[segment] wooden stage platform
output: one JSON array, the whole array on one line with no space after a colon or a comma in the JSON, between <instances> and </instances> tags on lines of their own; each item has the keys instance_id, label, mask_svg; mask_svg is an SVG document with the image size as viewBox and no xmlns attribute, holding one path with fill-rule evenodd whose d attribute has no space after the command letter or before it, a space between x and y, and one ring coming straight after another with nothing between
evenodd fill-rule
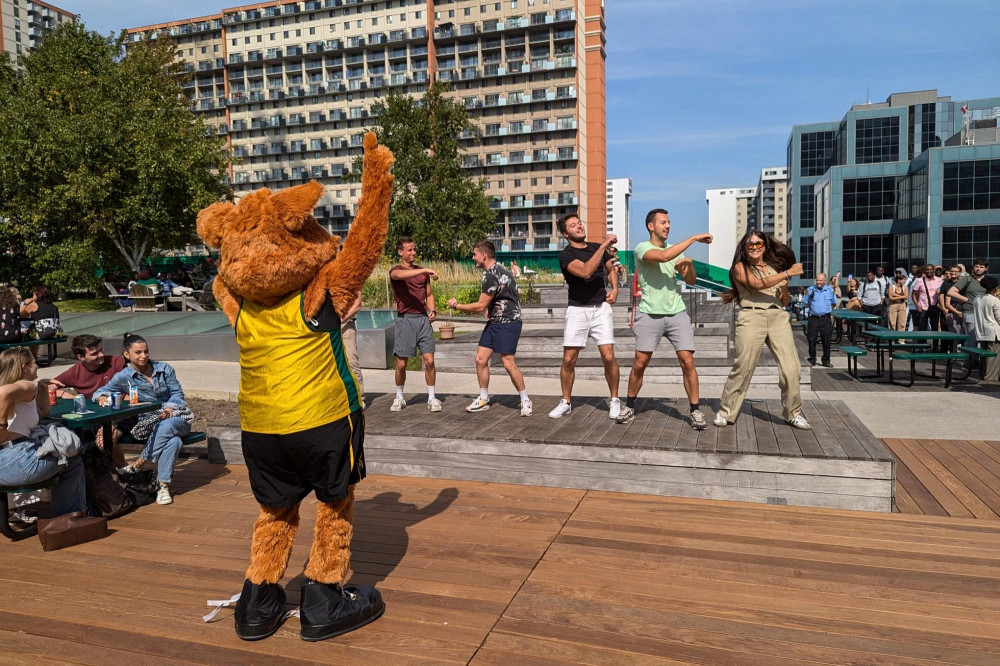
<instances>
[{"instance_id":1,"label":"wooden stage platform","mask_svg":"<svg viewBox=\"0 0 1000 666\"><path fill-rule=\"evenodd\" d=\"M202 623L206 599L227 598L241 588L256 511L245 468L182 460L174 474L175 504L148 507L112 522L108 539L45 554L36 539L0 543L3 602L0 612L0 663L7 665L76 664L111 666L198 664L222 666L326 664L365 665L451 664L541 666L568 664L680 664L758 666L825 664L996 666L1000 659L1000 521L773 506L568 489L372 475L357 487L352 580L377 585L387 602L386 616L357 632L319 644L300 641L298 621L290 619L274 637L254 643L240 641L234 634L232 612L225 609L214 623ZM309 497L284 584L294 608L313 531L314 501Z\"/></svg>"},{"instance_id":2,"label":"wooden stage platform","mask_svg":"<svg viewBox=\"0 0 1000 666\"><path fill-rule=\"evenodd\" d=\"M408 395L408 406L398 414L389 411L392 395L376 395L366 411L366 460L374 473L521 484L887 512L893 510L895 458L841 401L807 401L802 409L814 430L801 432L784 423L779 400L747 401L736 424L722 429L711 426L719 401L711 401L703 411L711 425L699 434L689 426L686 399L639 399L635 421L624 427L608 418L606 399L578 399L571 414L558 420L546 417L559 398L536 398L533 417L520 417L516 396L503 396L486 412L467 414L468 396L444 396L445 408L440 414L427 411L424 395Z\"/></svg>"}]
</instances>

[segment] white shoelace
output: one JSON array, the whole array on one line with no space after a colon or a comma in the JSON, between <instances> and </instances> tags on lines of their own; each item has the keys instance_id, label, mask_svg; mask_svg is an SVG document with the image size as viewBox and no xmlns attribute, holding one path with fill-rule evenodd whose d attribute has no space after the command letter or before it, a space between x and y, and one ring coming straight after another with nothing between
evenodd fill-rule
<instances>
[{"instance_id":1,"label":"white shoelace","mask_svg":"<svg viewBox=\"0 0 1000 666\"><path fill-rule=\"evenodd\" d=\"M241 598L241 593L237 593L227 600L207 600L207 606L215 608L211 612L203 617L203 621L207 623L213 620L224 607L228 607L233 605ZM294 609L286 612L283 619L294 617L298 618L300 614L298 609Z\"/></svg>"}]
</instances>

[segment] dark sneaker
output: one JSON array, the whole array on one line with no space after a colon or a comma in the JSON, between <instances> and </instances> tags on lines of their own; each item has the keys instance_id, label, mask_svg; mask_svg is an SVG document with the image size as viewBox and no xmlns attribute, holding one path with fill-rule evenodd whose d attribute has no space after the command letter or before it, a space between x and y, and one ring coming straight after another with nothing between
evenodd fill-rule
<instances>
[{"instance_id":1,"label":"dark sneaker","mask_svg":"<svg viewBox=\"0 0 1000 666\"><path fill-rule=\"evenodd\" d=\"M690 417L692 428L699 431L707 428L707 423L702 412L700 410L696 410L690 413Z\"/></svg>"},{"instance_id":2,"label":"dark sneaker","mask_svg":"<svg viewBox=\"0 0 1000 666\"><path fill-rule=\"evenodd\" d=\"M367 586L356 586L344 587L334 584L325 584L307 579L302 586L300 611L301 639L308 641L321 641L344 634L359 628L381 617L386 609L380 593L375 588Z\"/></svg>"},{"instance_id":3,"label":"dark sneaker","mask_svg":"<svg viewBox=\"0 0 1000 666\"><path fill-rule=\"evenodd\" d=\"M629 424L634 420L635 414L634 408L622 405L620 413L614 421L618 424Z\"/></svg>"},{"instance_id":4,"label":"dark sneaker","mask_svg":"<svg viewBox=\"0 0 1000 666\"><path fill-rule=\"evenodd\" d=\"M284 621L286 596L283 587L278 584L266 583L257 585L245 580L242 592L235 608L235 626L238 637L249 642L266 638L275 633Z\"/></svg>"},{"instance_id":5,"label":"dark sneaker","mask_svg":"<svg viewBox=\"0 0 1000 666\"><path fill-rule=\"evenodd\" d=\"M826 368L832 368L835 366L829 361L822 361L822 366Z\"/></svg>"}]
</instances>

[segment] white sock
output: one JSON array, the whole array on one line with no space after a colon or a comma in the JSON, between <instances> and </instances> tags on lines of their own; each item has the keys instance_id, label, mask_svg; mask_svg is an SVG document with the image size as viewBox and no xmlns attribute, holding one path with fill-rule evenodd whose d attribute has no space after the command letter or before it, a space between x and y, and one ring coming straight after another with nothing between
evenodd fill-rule
<instances>
[{"instance_id":1,"label":"white sock","mask_svg":"<svg viewBox=\"0 0 1000 666\"><path fill-rule=\"evenodd\" d=\"M400 399L403 399L403 393L404 387L402 386L396 386L396 397Z\"/></svg>"},{"instance_id":2,"label":"white sock","mask_svg":"<svg viewBox=\"0 0 1000 666\"><path fill-rule=\"evenodd\" d=\"M480 398L485 401L488 400L488 388L482 388L481 386L480 391Z\"/></svg>"},{"instance_id":3,"label":"white sock","mask_svg":"<svg viewBox=\"0 0 1000 666\"><path fill-rule=\"evenodd\" d=\"M428 401L435 399L435 387L433 386L429 386L427 387L428 395Z\"/></svg>"},{"instance_id":4,"label":"white sock","mask_svg":"<svg viewBox=\"0 0 1000 666\"><path fill-rule=\"evenodd\" d=\"M527 401L530 399L526 390L521 390L523 391L519 391L519 395L521 402Z\"/></svg>"}]
</instances>

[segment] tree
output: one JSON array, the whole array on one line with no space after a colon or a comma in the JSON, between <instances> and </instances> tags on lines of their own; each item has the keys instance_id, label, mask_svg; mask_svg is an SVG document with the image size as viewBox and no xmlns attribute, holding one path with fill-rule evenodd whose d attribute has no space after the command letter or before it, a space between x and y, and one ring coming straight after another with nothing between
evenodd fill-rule
<instances>
[{"instance_id":1,"label":"tree","mask_svg":"<svg viewBox=\"0 0 1000 666\"><path fill-rule=\"evenodd\" d=\"M452 259L469 256L473 244L492 234L497 218L484 191L484 180L474 181L462 166L462 149L458 140L461 133L476 131L463 106L445 95L450 86L439 82L431 85L421 100L396 92L372 105L371 112L379 120L375 128L381 143L389 147L395 155L395 195L390 211L390 224L386 247L388 255L393 256L397 237L412 236L426 259ZM360 158L354 162L353 175L359 178L361 165Z\"/></svg>"},{"instance_id":2,"label":"tree","mask_svg":"<svg viewBox=\"0 0 1000 666\"><path fill-rule=\"evenodd\" d=\"M22 60L22 72L0 64L0 194L0 253L21 252L28 266L21 280L42 280L59 289L91 286L95 268L123 264L134 271L155 248L175 248L194 240L197 210L231 194L223 179L227 164L225 145L192 110L183 88L184 65L175 62L175 46L167 40L137 42L125 52L126 34L104 37L76 23L63 23Z\"/></svg>"}]
</instances>

